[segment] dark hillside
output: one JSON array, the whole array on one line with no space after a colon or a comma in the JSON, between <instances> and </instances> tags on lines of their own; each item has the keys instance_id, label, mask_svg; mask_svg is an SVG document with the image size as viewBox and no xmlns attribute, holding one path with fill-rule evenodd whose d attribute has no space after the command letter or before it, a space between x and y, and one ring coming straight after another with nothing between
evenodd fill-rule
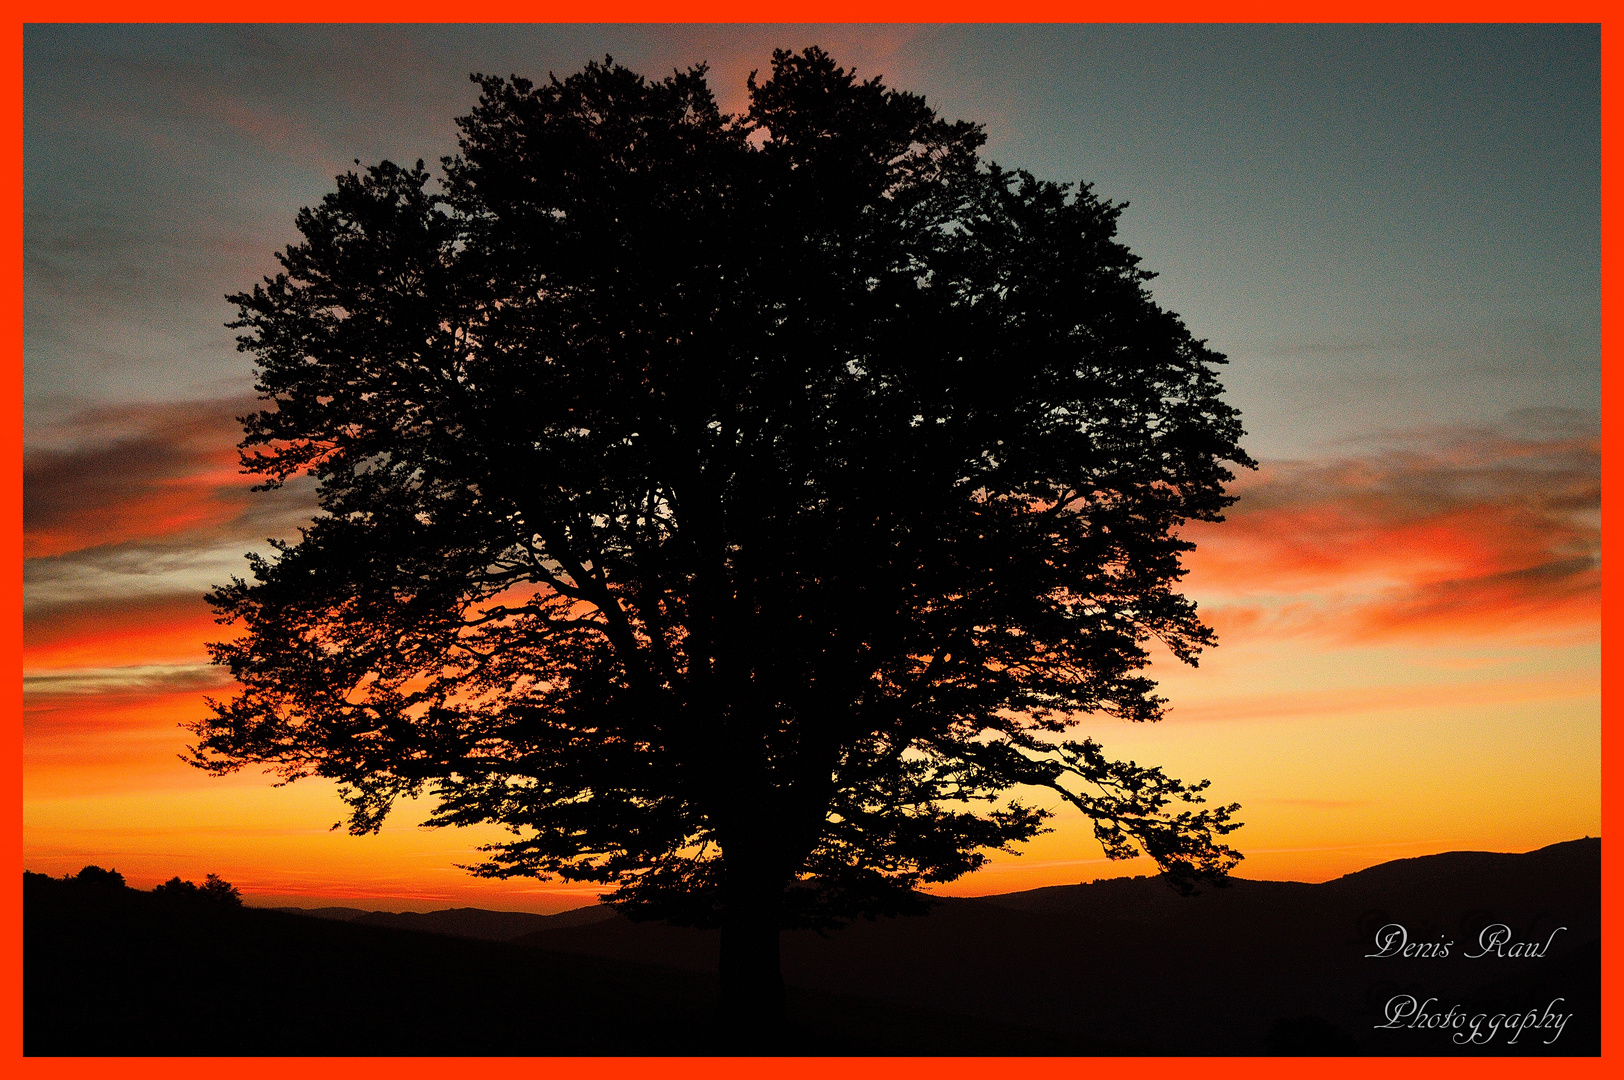
<instances>
[{"instance_id":1,"label":"dark hillside","mask_svg":"<svg viewBox=\"0 0 1624 1080\"><path fill-rule=\"evenodd\" d=\"M1322 884L1238 880L1186 899L1155 878L1121 879L981 898L944 900L924 917L862 921L831 935L786 933L782 950L793 1024L778 1052L817 1054L1135 1054L1594 1055L1599 1049L1600 840L1585 839L1522 854L1459 852L1387 863ZM311 914L169 905L150 893L85 889L29 874L25 881L25 1048L29 1054L670 1054L711 1052L717 939L711 932L631 922L599 906L549 916L461 909L417 915L328 908ZM1458 1045L1457 1030L1382 1028L1384 1009L1407 994L1435 1013L1573 1015L1562 1029ZM1415 944L1451 943L1448 957L1374 957L1378 929L1395 922ZM1471 956L1498 925L1509 942L1550 944L1544 956Z\"/></svg>"},{"instance_id":2,"label":"dark hillside","mask_svg":"<svg viewBox=\"0 0 1624 1080\"><path fill-rule=\"evenodd\" d=\"M715 1054L730 1050L714 1040L715 979L708 975L279 912L170 902L146 892L86 888L36 875L24 876L24 1051L26 1055L301 1056L541 1056ZM791 1054L1087 1054L1117 1049L1044 1032L846 996L796 990L789 999L789 1030L772 1044L773 1052Z\"/></svg>"},{"instance_id":3,"label":"dark hillside","mask_svg":"<svg viewBox=\"0 0 1624 1080\"><path fill-rule=\"evenodd\" d=\"M381 926L490 941L507 941L528 933L584 925L612 917L610 910L597 904L551 915L469 908L454 908L429 913L370 911L345 907L310 909L283 907L268 910L346 921L361 925Z\"/></svg>"},{"instance_id":4,"label":"dark hillside","mask_svg":"<svg viewBox=\"0 0 1624 1080\"><path fill-rule=\"evenodd\" d=\"M893 1001L1033 1025L1080 1038L1109 1039L1170 1054L1347 1053L1374 1054L1595 1054L1599 1047L1600 840L1585 839L1524 854L1452 853L1385 864L1323 884L1236 880L1229 886L1182 898L1158 878L1122 879L938 904L926 917L861 922L825 938L805 932L784 936L784 971L790 985L829 990L854 988ZM554 950L661 963L698 972L715 970L716 942L712 934L614 919L581 927L531 933L518 941ZM1574 1016L1554 1043L1498 1035L1484 1046L1457 1046L1443 1030L1377 1029L1389 1001L1405 994L1490 1014L1556 1007ZM1403 924L1411 942L1453 941L1449 957L1371 957L1379 927ZM1514 941L1550 941L1549 956L1468 958L1485 928L1504 923Z\"/></svg>"}]
</instances>

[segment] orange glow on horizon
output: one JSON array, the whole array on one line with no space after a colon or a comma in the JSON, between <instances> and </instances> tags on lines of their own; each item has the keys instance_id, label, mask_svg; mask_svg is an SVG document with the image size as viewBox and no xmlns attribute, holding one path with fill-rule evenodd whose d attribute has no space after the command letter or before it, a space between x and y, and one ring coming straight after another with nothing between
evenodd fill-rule
<instances>
[{"instance_id":1,"label":"orange glow on horizon","mask_svg":"<svg viewBox=\"0 0 1624 1080\"><path fill-rule=\"evenodd\" d=\"M1599 832L1599 585L1593 443L1487 444L1482 461L1457 450L1348 462L1275 464L1239 482L1241 499L1221 525L1193 525L1185 588L1222 640L1193 670L1157 651L1150 671L1170 700L1167 720L1154 726L1083 722L1111 756L1153 762L1185 780L1212 777L1214 800L1242 802L1245 827L1230 840L1248 855L1239 876L1319 881L1390 859L1455 849L1523 850ZM203 695L229 696L230 678L208 664L204 642L234 636L215 622L199 591L37 605L24 624L25 867L59 875L92 862L117 867L135 884L220 872L258 903L370 905L422 910L461 905L550 912L592 901L596 887L474 879L461 869L496 832L419 829L429 805L403 805L381 835L357 838L327 829L345 810L324 781L278 788L254 769L212 779L177 759L189 738L180 724L204 716ZM63 495L107 455L96 449L35 463L59 485L37 514L30 551L71 551L83 545L230 537L221 531L244 510L229 423L211 422L199 435L173 415L152 431L116 444L149 473L129 490L90 485L78 503ZM940 891L973 896L1150 871L1149 860L1107 863L1082 819L1060 813L1055 831ZM1515 775L1531 752L1545 799L1523 799ZM1531 455L1550 467L1531 477L1515 471Z\"/></svg>"}]
</instances>

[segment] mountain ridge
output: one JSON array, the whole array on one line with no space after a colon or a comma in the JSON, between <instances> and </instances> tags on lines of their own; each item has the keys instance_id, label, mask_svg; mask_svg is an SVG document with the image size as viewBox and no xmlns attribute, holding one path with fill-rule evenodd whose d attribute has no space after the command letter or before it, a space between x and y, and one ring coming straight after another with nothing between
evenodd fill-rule
<instances>
[{"instance_id":1,"label":"mountain ridge","mask_svg":"<svg viewBox=\"0 0 1624 1080\"><path fill-rule=\"evenodd\" d=\"M1184 898L1158 878L1115 879L977 898L944 898L923 916L858 921L835 933L785 932L782 969L791 994L815 1005L815 1046L830 1047L848 1024L859 1045L929 1052L1077 1053L1243 1055L1594 1055L1600 1050L1600 839L1588 838L1522 853L1458 852L1393 861L1320 884L1238 880ZM175 908L151 892L74 888L69 882L25 874L25 996L43 1047L84 1038L69 1003L91 1000L105 1017L144 1001L141 1023L125 1024L119 1045L173 1054L188 1036L168 1018L227 1007L234 992L265 999L250 1032L240 1008L218 1014L242 1036L217 1052L292 1053L296 1029L277 1025L289 1002L301 1002L325 1052L378 1053L378 1030L425 1052L606 1052L684 1052L691 1033L706 1029L701 997L714 993L717 932L630 921L598 904L551 916L463 908L434 913L364 913L328 908L324 918L253 909ZM1448 1031L1384 1024L1385 1011L1407 999L1466 1014L1501 1017L1567 1010L1563 1030L1550 1040L1456 1045ZM441 984L462 1011L419 1031L406 996ZM575 1019L552 1026L552 1050L524 1050L523 1023L543 1001ZM1441 957L1374 956L1395 924L1409 941L1450 947ZM377 1015L387 1028L345 1025L345 1002L398 1001ZM1536 955L1482 950L1484 936L1540 946ZM608 1017L666 1015L669 1025L620 1030ZM480 1009L502 1017L490 1041L471 1043ZM164 1051L139 1041L155 1023L165 1032ZM525 930L510 941L469 940L469 933L504 933ZM885 1033L891 1017L914 1032L900 1042Z\"/></svg>"},{"instance_id":2,"label":"mountain ridge","mask_svg":"<svg viewBox=\"0 0 1624 1080\"><path fill-rule=\"evenodd\" d=\"M923 916L858 921L826 936L802 930L782 935L782 966L787 985L828 991L856 987L878 999L1144 1046L1169 1054L1341 1053L1418 1055L1509 1052L1507 1047L1455 1047L1443 1031L1379 1029L1387 1003L1408 994L1463 1008L1527 1011L1564 999L1576 1021L1553 1049L1512 1044L1510 1053L1596 1053L1599 1046L1600 839L1586 839L1521 853L1448 853L1395 861L1323 883L1237 881L1184 898L1159 878L1118 879L980 898L944 898ZM556 952L650 962L693 972L715 972L716 932L634 922L618 916L577 927L524 934L512 943ZM1489 927L1502 926L1517 941L1555 939L1551 954L1534 963L1466 957ZM1402 924L1408 941L1454 944L1448 957L1373 959L1381 929Z\"/></svg>"},{"instance_id":3,"label":"mountain ridge","mask_svg":"<svg viewBox=\"0 0 1624 1080\"><path fill-rule=\"evenodd\" d=\"M392 912L342 907L311 909L281 906L259 909L325 919L489 941L509 941L527 933L577 926L615 917L614 911L601 903L550 914L495 910L470 907L444 909L431 912Z\"/></svg>"},{"instance_id":4,"label":"mountain ridge","mask_svg":"<svg viewBox=\"0 0 1624 1080\"><path fill-rule=\"evenodd\" d=\"M1232 877L1224 887L1204 886L1196 897L1180 897L1161 874L1119 877L971 897L933 896L936 906L974 902L1019 911L1060 913L1141 923L1190 912L1191 902L1224 905L1238 901L1283 903L1308 897L1314 889L1330 894L1411 887L1409 879L1434 877L1445 868L1456 878L1496 873L1511 864L1504 860L1556 859L1592 848L1599 859L1600 838L1584 837L1522 852L1452 851L1385 861L1320 883ZM461 906L427 912L395 912L339 906L316 908L250 905L265 910L490 941L513 941L528 934L580 927L621 918L609 905L596 903L549 914Z\"/></svg>"}]
</instances>

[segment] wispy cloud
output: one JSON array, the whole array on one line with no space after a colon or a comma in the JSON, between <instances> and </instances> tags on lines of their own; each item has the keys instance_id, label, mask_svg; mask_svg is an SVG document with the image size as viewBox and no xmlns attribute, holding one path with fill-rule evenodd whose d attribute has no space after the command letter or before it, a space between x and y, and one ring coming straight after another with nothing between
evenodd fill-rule
<instances>
[{"instance_id":1,"label":"wispy cloud","mask_svg":"<svg viewBox=\"0 0 1624 1080\"><path fill-rule=\"evenodd\" d=\"M1171 713L1183 721L1290 719L1296 720L1428 710L1499 707L1537 702L1587 700L1595 698L1599 688L1592 672L1567 672L1543 676L1346 686L1324 689L1314 687L1270 689L1252 693L1213 693L1206 697L1187 696L1176 701Z\"/></svg>"},{"instance_id":2,"label":"wispy cloud","mask_svg":"<svg viewBox=\"0 0 1624 1080\"><path fill-rule=\"evenodd\" d=\"M232 416L244 403L209 402L138 410L126 408L84 418L88 434L100 429L133 428L108 439L92 439L70 450L37 450L24 456L24 558L47 557L134 541L213 531L243 515L251 486L239 475L235 446L240 430Z\"/></svg>"},{"instance_id":3,"label":"wispy cloud","mask_svg":"<svg viewBox=\"0 0 1624 1080\"><path fill-rule=\"evenodd\" d=\"M1481 637L1521 631L1592 630L1599 625L1600 539L1600 448L1591 421L1572 415L1561 432L1452 431L1389 437L1379 449L1334 460L1271 463L1236 486L1241 499L1222 524L1192 526L1189 589L1204 600L1203 610L1223 634L1314 635L1359 642L1420 636Z\"/></svg>"},{"instance_id":4,"label":"wispy cloud","mask_svg":"<svg viewBox=\"0 0 1624 1080\"><path fill-rule=\"evenodd\" d=\"M230 682L230 676L222 669L206 663L190 664L143 664L109 667L89 667L33 672L25 670L23 678L24 697L46 697L68 695L99 695L120 694L147 697L216 690Z\"/></svg>"},{"instance_id":5,"label":"wispy cloud","mask_svg":"<svg viewBox=\"0 0 1624 1080\"><path fill-rule=\"evenodd\" d=\"M24 625L23 664L26 672L88 667L200 661L205 658L204 642L232 636L216 623L200 592L184 593L102 599L84 599L56 605L41 605L29 613Z\"/></svg>"},{"instance_id":6,"label":"wispy cloud","mask_svg":"<svg viewBox=\"0 0 1624 1080\"><path fill-rule=\"evenodd\" d=\"M252 492L253 479L240 474L236 446L242 431L236 417L259 407L253 399L233 398L150 406L133 406L87 411L40 434L45 446L24 452L24 532L25 586L30 606L97 592L88 579L110 576L127 580L126 595L177 590L159 579L206 564L214 582L241 570L242 551L270 536L287 535L315 509L311 485L298 479L274 494Z\"/></svg>"},{"instance_id":7,"label":"wispy cloud","mask_svg":"<svg viewBox=\"0 0 1624 1080\"><path fill-rule=\"evenodd\" d=\"M125 774L157 771L174 776L186 772L178 757L189 740L181 725L207 716L206 696L229 697L231 681L225 672L205 665L141 665L124 668L88 669L24 677L22 738L25 772L39 766L77 771L80 785L90 781L98 771L107 771L109 781Z\"/></svg>"},{"instance_id":8,"label":"wispy cloud","mask_svg":"<svg viewBox=\"0 0 1624 1080\"><path fill-rule=\"evenodd\" d=\"M130 543L88 549L62 556L29 560L24 564L24 624L58 609L79 604L122 603L126 601L155 602L182 595L200 597L211 588L246 573L245 550L266 548L263 543L228 537L204 546L190 547L166 537L151 543Z\"/></svg>"}]
</instances>

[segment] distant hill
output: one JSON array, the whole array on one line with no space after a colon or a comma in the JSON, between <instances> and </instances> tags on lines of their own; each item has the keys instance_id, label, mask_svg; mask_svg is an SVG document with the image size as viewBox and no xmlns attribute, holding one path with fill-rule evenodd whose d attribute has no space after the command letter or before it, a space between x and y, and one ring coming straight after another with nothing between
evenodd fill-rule
<instances>
[{"instance_id":1,"label":"distant hill","mask_svg":"<svg viewBox=\"0 0 1624 1080\"><path fill-rule=\"evenodd\" d=\"M131 889L90 889L40 875L24 875L23 1051L26 1056L657 1056L728 1053L736 1049L716 1040L714 977L703 974L336 919L173 901ZM791 1055L996 1054L1088 1055L1130 1052L1125 1047L971 1017L950 1015L855 996L793 990L787 1000L788 1025L768 1049Z\"/></svg>"},{"instance_id":2,"label":"distant hill","mask_svg":"<svg viewBox=\"0 0 1624 1080\"><path fill-rule=\"evenodd\" d=\"M1157 877L1118 879L972 899L943 899L925 916L860 922L830 935L785 933L783 969L801 1010L802 1052L1233 1055L1268 1053L1394 1055L1599 1053L1600 840L1587 838L1522 854L1459 852L1389 862L1321 884L1244 880L1183 898ZM195 966L192 983L171 974L172 1007L220 1007L210 984L225 982L249 997L234 1015L249 1016L266 1001L274 1016L300 1018L269 1032L263 1053L683 1053L707 1027L717 951L715 932L631 922L599 905L551 916L463 908L419 915L317 908L317 920L274 911L237 911L251 922L209 928L128 913L117 918L27 901L24 1013L29 1032L41 1032L42 1000L58 1011L89 984L146 986L128 966L106 974L106 956L140 955L174 973ZM1573 1015L1555 1041L1497 1033L1486 1045L1456 1045L1449 1030L1379 1029L1388 1003L1406 996L1473 1015L1555 1011ZM1411 942L1452 942L1448 957L1371 957L1380 927L1402 923ZM1514 941L1551 942L1545 957L1470 957L1485 929L1500 924ZM278 1048L291 1030L297 1039L364 1039L367 1045L444 1045L446 1051ZM51 1040L33 1033L27 1046L70 1045L83 1031L74 1027ZM637 1027L605 1028L603 1015L638 1017ZM160 1040L132 1021L126 1038ZM360 1009L362 1023L334 1027ZM55 929L42 938L40 909Z\"/></svg>"},{"instance_id":3,"label":"distant hill","mask_svg":"<svg viewBox=\"0 0 1624 1080\"><path fill-rule=\"evenodd\" d=\"M791 985L829 990L848 988L896 1002L1027 1024L1079 1037L1105 1038L1170 1054L1254 1054L1272 1052L1390 1054L1522 1053L1593 1054L1599 1051L1600 840L1587 838L1521 854L1458 852L1390 862L1320 884L1242 880L1182 898L1160 878L1118 879L972 899L944 899L927 916L860 922L832 935L785 934L784 975ZM652 962L698 972L715 971L716 937L708 932L626 921L619 916L582 926L538 931L515 941L555 951ZM1484 1047L1457 1047L1439 1030L1376 1030L1388 1001L1404 994L1493 1013L1545 1008L1558 996L1574 1018L1550 1047L1523 1037L1511 1046L1503 1034ZM1545 939L1559 925L1549 956L1539 959L1467 958L1485 927L1504 922L1517 940ZM1454 941L1449 957L1372 959L1378 928L1403 923L1412 941Z\"/></svg>"},{"instance_id":4,"label":"distant hill","mask_svg":"<svg viewBox=\"0 0 1624 1080\"><path fill-rule=\"evenodd\" d=\"M508 941L528 933L586 925L614 917L613 910L595 904L551 915L470 908L454 908L429 913L369 911L346 907L307 909L295 907L275 907L268 910L348 922L491 941Z\"/></svg>"}]
</instances>

